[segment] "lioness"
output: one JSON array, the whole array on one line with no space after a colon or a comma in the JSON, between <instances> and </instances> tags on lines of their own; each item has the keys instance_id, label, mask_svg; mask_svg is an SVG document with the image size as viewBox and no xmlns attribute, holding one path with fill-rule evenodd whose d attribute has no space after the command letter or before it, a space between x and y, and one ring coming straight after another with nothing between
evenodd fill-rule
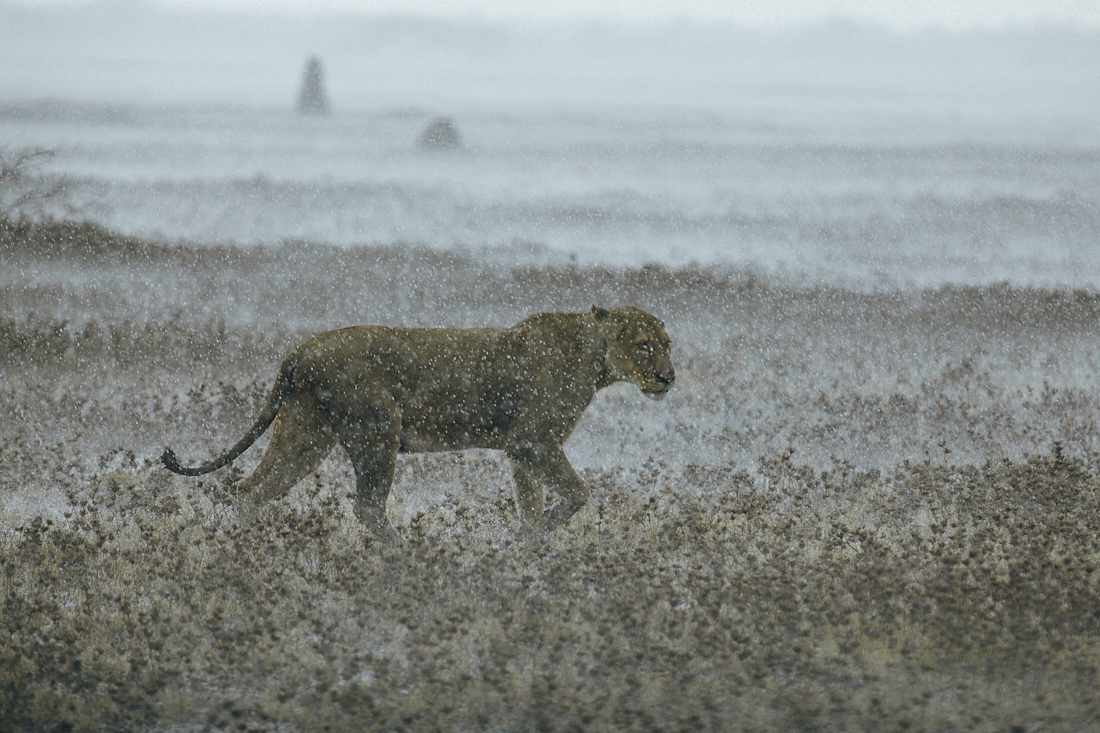
<instances>
[{"instance_id":1,"label":"lioness","mask_svg":"<svg viewBox=\"0 0 1100 733\"><path fill-rule=\"evenodd\" d=\"M515 482L515 499L523 525L545 527L543 486L559 491L562 501L548 517L550 527L565 523L586 501L588 488L567 460L562 447L597 391L623 379L635 383L649 398L662 399L675 381L669 338L661 321L636 307L604 309L594 306L589 313L536 313L509 329L415 329L360 326L322 333L299 347L284 361L261 415L243 439L216 459L196 468L182 468L169 448L161 460L172 472L192 476L214 471L240 456L274 421L274 433L260 465L238 485L246 514L262 503L285 495L298 481L317 468L338 441L350 457L356 476L356 511L361 521L374 533L393 534L384 513L399 453L446 451L474 448L504 450L510 460Z\"/></svg>"}]
</instances>

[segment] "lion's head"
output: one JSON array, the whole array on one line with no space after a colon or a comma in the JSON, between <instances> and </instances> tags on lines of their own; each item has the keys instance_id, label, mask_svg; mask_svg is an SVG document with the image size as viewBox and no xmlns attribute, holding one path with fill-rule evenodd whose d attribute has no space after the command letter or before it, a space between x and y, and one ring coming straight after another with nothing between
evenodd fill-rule
<instances>
[{"instance_id":1,"label":"lion's head","mask_svg":"<svg viewBox=\"0 0 1100 733\"><path fill-rule=\"evenodd\" d=\"M606 309L593 306L592 313L603 332L608 345L606 364L613 377L635 383L647 397L658 400L664 397L675 382L675 374L670 355L670 340L661 321L648 313L633 307Z\"/></svg>"}]
</instances>

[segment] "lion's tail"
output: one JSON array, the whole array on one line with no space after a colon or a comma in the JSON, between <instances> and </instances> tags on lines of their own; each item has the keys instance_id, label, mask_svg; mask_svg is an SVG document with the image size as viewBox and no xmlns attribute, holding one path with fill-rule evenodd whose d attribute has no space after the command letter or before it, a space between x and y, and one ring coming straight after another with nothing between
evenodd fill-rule
<instances>
[{"instance_id":1,"label":"lion's tail","mask_svg":"<svg viewBox=\"0 0 1100 733\"><path fill-rule=\"evenodd\" d=\"M223 467L235 459L251 446L267 429L274 420L287 395L293 392L293 376L297 363L297 353L284 361L263 410L247 434L232 447L211 462L192 468L181 466L174 452L168 447L160 459L167 469L175 473L187 476L195 476L209 473Z\"/></svg>"}]
</instances>

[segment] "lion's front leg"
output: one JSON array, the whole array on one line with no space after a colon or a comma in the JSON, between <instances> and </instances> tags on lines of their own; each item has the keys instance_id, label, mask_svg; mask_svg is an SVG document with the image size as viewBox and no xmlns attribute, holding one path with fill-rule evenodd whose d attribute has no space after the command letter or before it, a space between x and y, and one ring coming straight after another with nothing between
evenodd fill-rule
<instances>
[{"instance_id":1,"label":"lion's front leg","mask_svg":"<svg viewBox=\"0 0 1100 733\"><path fill-rule=\"evenodd\" d=\"M525 525L539 526L543 524L543 487L551 488L560 495L561 501L549 515L545 524L552 528L567 523L572 516L584 506L589 492L588 487L571 466L561 447L557 445L524 446L507 452L512 464L517 490L517 503L521 518Z\"/></svg>"}]
</instances>

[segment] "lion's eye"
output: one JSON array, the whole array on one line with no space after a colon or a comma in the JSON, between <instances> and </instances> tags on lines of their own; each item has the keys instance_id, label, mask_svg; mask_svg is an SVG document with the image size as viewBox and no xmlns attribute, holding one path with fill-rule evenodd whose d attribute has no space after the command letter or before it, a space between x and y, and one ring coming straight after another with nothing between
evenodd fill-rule
<instances>
[{"instance_id":1,"label":"lion's eye","mask_svg":"<svg viewBox=\"0 0 1100 733\"><path fill-rule=\"evenodd\" d=\"M652 353L653 350L650 344L646 342L641 342L636 345L636 349L643 352L648 353Z\"/></svg>"}]
</instances>

